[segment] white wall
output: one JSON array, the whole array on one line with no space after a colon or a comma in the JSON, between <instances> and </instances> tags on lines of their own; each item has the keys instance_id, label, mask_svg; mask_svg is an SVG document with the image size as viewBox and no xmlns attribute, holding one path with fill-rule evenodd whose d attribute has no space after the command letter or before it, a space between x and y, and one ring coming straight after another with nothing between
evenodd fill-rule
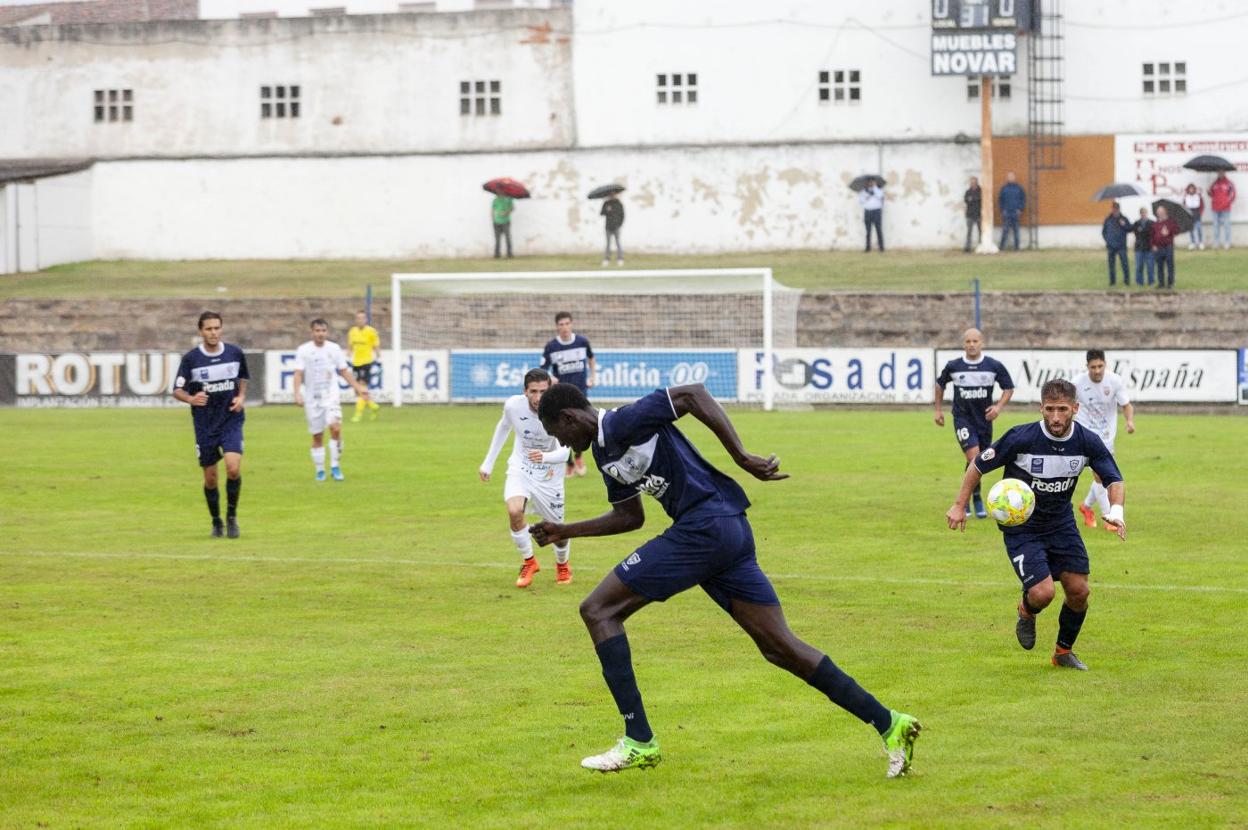
<instances>
[{"instance_id":1,"label":"white wall","mask_svg":"<svg viewBox=\"0 0 1248 830\"><path fill-rule=\"evenodd\" d=\"M310 15L312 9L332 7L345 7L348 14L374 14L400 12L400 5L411 5L405 0L199 0L199 14L201 19L225 19L236 18L245 13L263 13L272 12L281 17L302 17ZM472 11L476 6L474 0L425 0L431 11L444 12ZM549 8L553 5L559 5L551 0L501 0L501 2L488 2L483 5L494 8L510 6L516 8ZM43 0L28 0L32 2L43 2Z\"/></svg>"},{"instance_id":2,"label":"white wall","mask_svg":"<svg viewBox=\"0 0 1248 830\"><path fill-rule=\"evenodd\" d=\"M195 21L89 27L89 38L67 27L0 30L0 113L16 114L0 131L0 158L167 156L400 152L565 146L572 142L570 44L552 37L521 45L530 25L571 25L567 11L517 11L502 13L391 15L232 21ZM460 82L501 80L502 115L460 116ZM299 85L302 113L298 119L260 118L261 86ZM94 122L93 94L96 89L133 89L133 122Z\"/></svg>"},{"instance_id":3,"label":"white wall","mask_svg":"<svg viewBox=\"0 0 1248 830\"><path fill-rule=\"evenodd\" d=\"M951 247L962 242L961 196L965 180L978 164L978 147L947 144L877 145L809 144L792 146L654 150L649 149L337 159L285 159L101 162L94 167L93 216L96 258L403 257L486 255L492 251L488 196L479 183L506 174L526 181L535 198L517 203L512 233L519 253L585 252L591 260L600 253L603 240L599 204L584 197L592 187L612 180L626 184L624 249L674 253L800 248L856 248L862 245L861 211L847 183L863 170L881 170L890 181L885 216L885 241L893 247Z\"/></svg>"},{"instance_id":4,"label":"white wall","mask_svg":"<svg viewBox=\"0 0 1248 830\"><path fill-rule=\"evenodd\" d=\"M69 174L39 179L31 183L9 183L0 187L0 274L37 271L58 264L91 259L93 255L91 216L92 178L90 169Z\"/></svg>"}]
</instances>

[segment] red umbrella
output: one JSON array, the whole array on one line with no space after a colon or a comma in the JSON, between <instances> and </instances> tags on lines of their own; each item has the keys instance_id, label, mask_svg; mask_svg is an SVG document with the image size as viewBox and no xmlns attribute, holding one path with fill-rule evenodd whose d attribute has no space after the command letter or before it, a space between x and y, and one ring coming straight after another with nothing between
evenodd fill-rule
<instances>
[{"instance_id":1,"label":"red umbrella","mask_svg":"<svg viewBox=\"0 0 1248 830\"><path fill-rule=\"evenodd\" d=\"M483 185L483 189L494 194L517 199L530 198L530 193L522 183L510 178L504 177L488 181Z\"/></svg>"}]
</instances>

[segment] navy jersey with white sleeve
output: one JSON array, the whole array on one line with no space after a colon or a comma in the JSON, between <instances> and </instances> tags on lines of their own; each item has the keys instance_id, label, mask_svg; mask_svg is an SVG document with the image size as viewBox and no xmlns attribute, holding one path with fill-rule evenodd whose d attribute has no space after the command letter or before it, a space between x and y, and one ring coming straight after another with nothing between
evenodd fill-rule
<instances>
[{"instance_id":1,"label":"navy jersey with white sleeve","mask_svg":"<svg viewBox=\"0 0 1248 830\"><path fill-rule=\"evenodd\" d=\"M598 437L592 448L595 461L602 472L610 503L617 503L648 493L657 499L669 517L676 521L693 517L735 516L744 513L750 504L740 484L708 463L674 424L678 417L667 389L658 389L632 403L609 411L599 410Z\"/></svg>"},{"instance_id":2,"label":"navy jersey with white sleeve","mask_svg":"<svg viewBox=\"0 0 1248 830\"><path fill-rule=\"evenodd\" d=\"M947 362L936 382L943 388L953 387L953 402L952 407L954 418L958 420L970 420L976 423L986 423L986 411L992 404L994 383L1004 390L1014 389L1014 385L1007 369L1000 361L982 354L980 360L971 364L963 356Z\"/></svg>"},{"instance_id":3,"label":"navy jersey with white sleeve","mask_svg":"<svg viewBox=\"0 0 1248 830\"><path fill-rule=\"evenodd\" d=\"M587 391L588 383L589 360L595 356L587 338L579 334L575 334L570 342L563 342L557 337L549 341L544 348L541 368L549 370L560 383L570 383L583 391Z\"/></svg>"},{"instance_id":4,"label":"navy jersey with white sleeve","mask_svg":"<svg viewBox=\"0 0 1248 830\"><path fill-rule=\"evenodd\" d=\"M224 342L216 353L206 352L201 344L183 355L175 380L175 387L192 396L204 391L208 396L207 405L190 407L196 434L209 435L220 433L226 428L243 422L245 415L244 411L230 412L230 405L237 392L240 380L247 380L249 376L245 355L240 347Z\"/></svg>"},{"instance_id":5,"label":"navy jersey with white sleeve","mask_svg":"<svg viewBox=\"0 0 1248 830\"><path fill-rule=\"evenodd\" d=\"M1072 422L1070 432L1063 438L1052 437L1041 420L1011 428L994 444L976 457L974 463L981 475L1004 466L1004 477L1019 479L1029 484L1035 495L1036 505L1032 517L1022 525L1002 528L1005 535L1075 529L1070 495L1082 471L1088 466L1099 475L1105 488L1124 479L1104 443L1095 433L1076 422Z\"/></svg>"}]
</instances>

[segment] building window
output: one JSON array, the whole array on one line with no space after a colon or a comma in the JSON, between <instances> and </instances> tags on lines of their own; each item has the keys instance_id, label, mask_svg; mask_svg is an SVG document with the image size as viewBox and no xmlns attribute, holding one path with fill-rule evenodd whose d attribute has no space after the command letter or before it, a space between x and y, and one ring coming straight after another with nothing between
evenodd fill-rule
<instances>
[{"instance_id":1,"label":"building window","mask_svg":"<svg viewBox=\"0 0 1248 830\"><path fill-rule=\"evenodd\" d=\"M460 81L460 116L470 116L501 115L501 81L497 80Z\"/></svg>"},{"instance_id":2,"label":"building window","mask_svg":"<svg viewBox=\"0 0 1248 830\"><path fill-rule=\"evenodd\" d=\"M1011 76L991 77L990 86L992 99L1007 100L1012 99L1012 81ZM980 97L981 81L980 77L967 77L967 101L978 101Z\"/></svg>"},{"instance_id":3,"label":"building window","mask_svg":"<svg viewBox=\"0 0 1248 830\"><path fill-rule=\"evenodd\" d=\"M663 105L685 105L696 104L698 100L697 79L697 73L673 74L658 74L656 90L657 103Z\"/></svg>"},{"instance_id":4,"label":"building window","mask_svg":"<svg viewBox=\"0 0 1248 830\"><path fill-rule=\"evenodd\" d=\"M1186 62L1150 62L1142 64L1142 88L1145 96L1160 96L1185 95L1187 91Z\"/></svg>"},{"instance_id":5,"label":"building window","mask_svg":"<svg viewBox=\"0 0 1248 830\"><path fill-rule=\"evenodd\" d=\"M133 120L133 89L96 89L93 94L93 118L96 123L111 122L129 122Z\"/></svg>"},{"instance_id":6,"label":"building window","mask_svg":"<svg viewBox=\"0 0 1248 830\"><path fill-rule=\"evenodd\" d=\"M861 99L861 74L859 69L840 69L838 70L821 70L818 74L818 99L820 103L858 103Z\"/></svg>"},{"instance_id":7,"label":"building window","mask_svg":"<svg viewBox=\"0 0 1248 830\"><path fill-rule=\"evenodd\" d=\"M262 119L279 118L299 118L301 113L300 85L265 85L260 87L260 97L261 107L260 114Z\"/></svg>"}]
</instances>

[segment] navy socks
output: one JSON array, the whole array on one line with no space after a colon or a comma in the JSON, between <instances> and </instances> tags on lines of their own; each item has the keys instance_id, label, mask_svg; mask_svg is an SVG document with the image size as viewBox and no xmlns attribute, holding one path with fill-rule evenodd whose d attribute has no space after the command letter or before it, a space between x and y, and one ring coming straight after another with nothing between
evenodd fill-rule
<instances>
[{"instance_id":1,"label":"navy socks","mask_svg":"<svg viewBox=\"0 0 1248 830\"><path fill-rule=\"evenodd\" d=\"M1064 603L1059 613L1059 631L1056 643L1059 648L1068 650L1072 649L1087 614L1086 610L1082 612L1076 612Z\"/></svg>"},{"instance_id":2,"label":"navy socks","mask_svg":"<svg viewBox=\"0 0 1248 830\"><path fill-rule=\"evenodd\" d=\"M654 736L647 719L631 662L631 652L626 634L622 633L598 643L595 647L602 666L602 673L625 722L625 732L628 738L641 742L649 742Z\"/></svg>"},{"instance_id":3,"label":"navy socks","mask_svg":"<svg viewBox=\"0 0 1248 830\"><path fill-rule=\"evenodd\" d=\"M834 703L857 717L864 722L872 724L882 736L891 727L891 712L849 676L842 671L825 655L813 674L807 681L812 686L822 692Z\"/></svg>"},{"instance_id":4,"label":"navy socks","mask_svg":"<svg viewBox=\"0 0 1248 830\"><path fill-rule=\"evenodd\" d=\"M232 518L236 516L238 502L241 489L241 475L237 478L233 479L227 479L226 485L227 501L227 516Z\"/></svg>"},{"instance_id":5,"label":"navy socks","mask_svg":"<svg viewBox=\"0 0 1248 830\"><path fill-rule=\"evenodd\" d=\"M204 487L203 491L211 517L217 521L220 517L220 501L219 490L215 487L212 488Z\"/></svg>"}]
</instances>

